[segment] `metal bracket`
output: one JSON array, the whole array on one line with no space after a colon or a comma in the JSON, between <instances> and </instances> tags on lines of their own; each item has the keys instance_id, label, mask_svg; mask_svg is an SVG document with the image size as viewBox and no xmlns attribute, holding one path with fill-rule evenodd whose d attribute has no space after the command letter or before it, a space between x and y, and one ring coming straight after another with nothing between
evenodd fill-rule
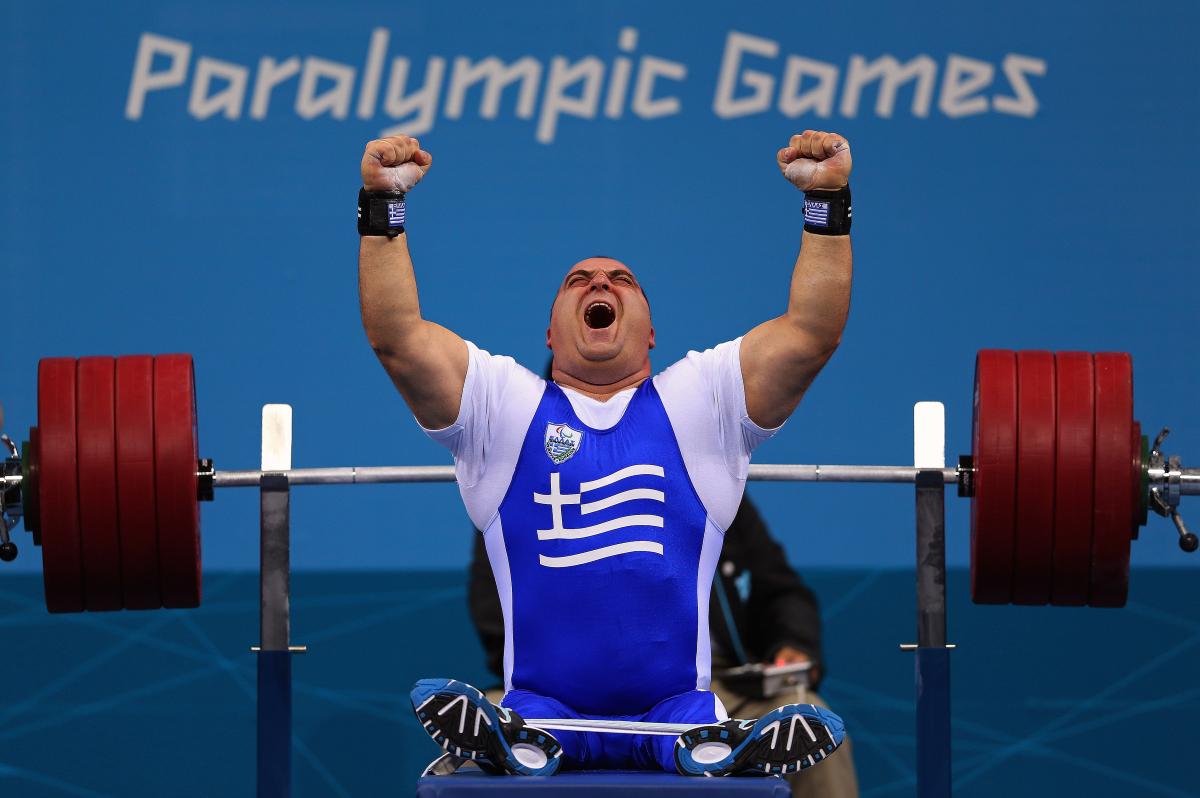
<instances>
[{"instance_id":1,"label":"metal bracket","mask_svg":"<svg viewBox=\"0 0 1200 798\"><path fill-rule=\"evenodd\" d=\"M306 647L290 645L290 501L289 482L285 472L291 468L292 442L291 430L292 412L288 405L264 405L262 412L262 475L259 481L260 499L260 646L256 647L258 675L257 712L257 798L287 798L291 795L292 773L292 655L303 651Z\"/></svg>"}]
</instances>

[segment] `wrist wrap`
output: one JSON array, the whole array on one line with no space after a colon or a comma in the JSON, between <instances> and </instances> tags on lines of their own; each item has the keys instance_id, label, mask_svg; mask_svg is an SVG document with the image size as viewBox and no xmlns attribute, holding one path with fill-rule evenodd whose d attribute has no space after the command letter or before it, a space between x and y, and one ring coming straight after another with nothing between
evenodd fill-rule
<instances>
[{"instance_id":1,"label":"wrist wrap","mask_svg":"<svg viewBox=\"0 0 1200 798\"><path fill-rule=\"evenodd\" d=\"M847 186L837 191L817 190L804 192L804 230L810 233L835 236L846 235L850 232L852 217L850 188Z\"/></svg>"},{"instance_id":2,"label":"wrist wrap","mask_svg":"<svg viewBox=\"0 0 1200 798\"><path fill-rule=\"evenodd\" d=\"M358 199L358 231L361 236L386 236L392 239L405 232L405 193L400 191L369 191L360 188Z\"/></svg>"}]
</instances>

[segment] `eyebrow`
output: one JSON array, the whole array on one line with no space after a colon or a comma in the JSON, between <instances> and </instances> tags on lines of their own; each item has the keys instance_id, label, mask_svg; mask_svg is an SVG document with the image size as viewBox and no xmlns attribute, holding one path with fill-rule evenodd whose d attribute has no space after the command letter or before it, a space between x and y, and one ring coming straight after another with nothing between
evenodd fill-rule
<instances>
[{"instance_id":1,"label":"eyebrow","mask_svg":"<svg viewBox=\"0 0 1200 798\"><path fill-rule=\"evenodd\" d=\"M598 271L604 271L608 274L610 278L617 276L624 276L628 277L633 281L635 285L640 285L634 275L629 271L625 269L601 270L591 270L577 269L568 274L564 280L563 285L570 281L574 276L581 275L590 280Z\"/></svg>"}]
</instances>

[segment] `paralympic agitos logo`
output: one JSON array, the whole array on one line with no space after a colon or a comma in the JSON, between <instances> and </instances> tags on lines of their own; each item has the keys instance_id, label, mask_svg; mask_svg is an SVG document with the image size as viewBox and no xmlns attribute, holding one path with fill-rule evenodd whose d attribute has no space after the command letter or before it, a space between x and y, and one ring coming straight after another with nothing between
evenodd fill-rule
<instances>
[{"instance_id":1,"label":"paralympic agitos logo","mask_svg":"<svg viewBox=\"0 0 1200 798\"><path fill-rule=\"evenodd\" d=\"M664 118L685 112L679 88L693 76L688 64L638 52L639 31L627 26L618 33L618 55L609 64L596 55L550 57L547 62L528 55L507 62L497 57L428 56L417 79L409 56L389 56L391 33L382 27L372 31L362 67L317 56L261 57L253 67L203 54L194 58L192 43L147 32L140 36L124 113L129 120L141 120L147 103L186 100L186 112L196 119L261 120L286 108L303 120L319 118L385 120L385 133L423 134L433 129L438 120L462 119L469 97L478 97L478 117L495 120L505 105L517 119L534 121L536 141L553 143L561 117L620 119L627 114L643 119ZM870 57L851 53L844 66L783 52L779 41L729 30L713 82L711 112L721 120L774 112L790 118L855 118L863 112L890 119L897 111L897 95L912 97L905 110L913 117L927 117L933 112L952 119L990 113L1027 117L1037 114L1036 79L1046 75L1046 61L1027 55L1007 53L999 64L951 53L942 61L923 53L901 61L890 53ZM874 93L874 105L864 112L864 97Z\"/></svg>"}]
</instances>

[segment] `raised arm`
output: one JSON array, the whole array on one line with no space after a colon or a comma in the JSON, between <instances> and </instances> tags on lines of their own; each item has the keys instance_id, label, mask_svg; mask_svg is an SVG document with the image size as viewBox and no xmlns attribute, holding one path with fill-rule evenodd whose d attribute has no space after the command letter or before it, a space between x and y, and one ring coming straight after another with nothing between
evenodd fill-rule
<instances>
[{"instance_id":1,"label":"raised arm","mask_svg":"<svg viewBox=\"0 0 1200 798\"><path fill-rule=\"evenodd\" d=\"M438 429L451 425L457 417L467 369L468 352L465 342L452 331L422 318L415 277L405 232L396 236L362 235L359 253L359 283L362 320L371 347L418 420L425 428ZM367 192L408 192L427 172L433 160L414 137L394 136L367 143L361 165L363 185Z\"/></svg>"},{"instance_id":2,"label":"raised arm","mask_svg":"<svg viewBox=\"0 0 1200 798\"><path fill-rule=\"evenodd\" d=\"M837 348L848 315L852 277L852 256L849 234L829 235L805 231L793 271L786 313L754 328L744 337L741 348L741 364L749 417L758 425L770 428L782 424L797 406L805 391ZM852 158L847 140L838 134L810 130L791 138L789 145L777 153L778 166L786 179L803 191L836 192L848 186Z\"/></svg>"}]
</instances>

